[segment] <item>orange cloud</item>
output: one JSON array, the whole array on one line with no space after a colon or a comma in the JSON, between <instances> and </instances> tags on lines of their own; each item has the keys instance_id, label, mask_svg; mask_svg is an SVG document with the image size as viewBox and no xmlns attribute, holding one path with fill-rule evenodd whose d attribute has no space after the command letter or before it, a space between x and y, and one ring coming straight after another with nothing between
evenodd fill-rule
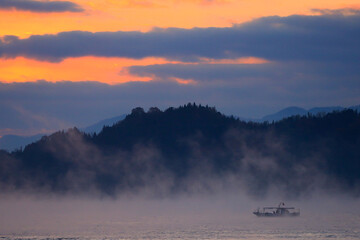
<instances>
[{"instance_id":1,"label":"orange cloud","mask_svg":"<svg viewBox=\"0 0 360 240\"><path fill-rule=\"evenodd\" d=\"M210 59L202 58L200 59L200 63L213 64L260 64L269 63L269 61L265 59L261 58L253 57L243 57L245 58L229 59Z\"/></svg>"},{"instance_id":2,"label":"orange cloud","mask_svg":"<svg viewBox=\"0 0 360 240\"><path fill-rule=\"evenodd\" d=\"M186 85L190 84L195 85L198 83L194 80L192 79L185 79L173 77L170 78L170 79L180 84L184 84Z\"/></svg>"},{"instance_id":3,"label":"orange cloud","mask_svg":"<svg viewBox=\"0 0 360 240\"><path fill-rule=\"evenodd\" d=\"M0 82L23 82L34 81L42 79L53 82L60 81L97 81L109 84L115 84L133 81L149 81L153 79L152 77L142 77L131 75L126 68L134 65L141 66L160 64L175 64L179 63L184 64L197 64L201 63L212 64L258 64L267 63L268 61L264 59L252 57L233 59L223 59L219 60L202 58L199 62L189 62L185 63L176 61L171 61L161 58L157 58L151 57L138 60L137 59L94 57L89 57L69 58L59 63L42 62L22 57L18 57L14 59L0 59ZM193 83L193 81L179 81L175 79L178 83Z\"/></svg>"},{"instance_id":4,"label":"orange cloud","mask_svg":"<svg viewBox=\"0 0 360 240\"><path fill-rule=\"evenodd\" d=\"M20 82L35 81L41 79L54 82L66 80L73 81L97 81L110 84L122 83L132 81L148 81L152 79L148 77L143 77L133 76L128 73L125 68L134 65L146 65L172 63L177 63L160 58L147 58L139 60L120 58L81 57L79 58L70 58L58 63L41 62L34 60L19 57L14 59L0 59L0 81L5 82Z\"/></svg>"}]
</instances>

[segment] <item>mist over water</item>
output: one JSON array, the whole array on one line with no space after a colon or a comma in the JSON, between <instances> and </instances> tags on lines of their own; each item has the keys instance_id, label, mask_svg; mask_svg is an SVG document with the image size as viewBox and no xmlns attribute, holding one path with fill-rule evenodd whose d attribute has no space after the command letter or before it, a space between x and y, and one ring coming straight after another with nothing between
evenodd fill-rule
<instances>
[{"instance_id":1,"label":"mist over water","mask_svg":"<svg viewBox=\"0 0 360 240\"><path fill-rule=\"evenodd\" d=\"M287 206L293 206L301 209L301 216L296 218L258 218L251 212L258 207L271 206L277 206L278 202L283 200L271 195L265 199L252 199L243 194L226 192L219 194L207 194L160 199L150 198L140 196L124 197L117 199L99 199L66 197L60 198L47 198L35 196L14 196L2 197L0 201L0 236L6 239L42 239L49 238L53 239L64 238L89 239L294 239L360 239L360 200L342 196L314 196L310 198L284 201Z\"/></svg>"},{"instance_id":2,"label":"mist over water","mask_svg":"<svg viewBox=\"0 0 360 240\"><path fill-rule=\"evenodd\" d=\"M138 107L124 120L111 127L107 127L98 135L85 135L75 128L59 132L44 138L21 151L10 153L0 151L0 237L7 239L61 239L65 238L86 239L307 239L360 239L360 217L360 189L358 144L360 140L360 117L357 112L347 111L325 115L291 118L278 123L260 125L241 122L233 118L222 115L213 108L189 105L161 112L157 109L146 112ZM288 207L300 208L302 216L295 218L258 218L251 212L260 207L278 206L279 202L285 202Z\"/></svg>"}]
</instances>

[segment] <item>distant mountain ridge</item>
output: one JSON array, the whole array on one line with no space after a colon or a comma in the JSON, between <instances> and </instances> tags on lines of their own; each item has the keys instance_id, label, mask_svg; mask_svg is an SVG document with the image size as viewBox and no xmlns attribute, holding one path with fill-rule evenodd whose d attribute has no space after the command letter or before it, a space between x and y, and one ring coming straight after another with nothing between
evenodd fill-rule
<instances>
[{"instance_id":1,"label":"distant mountain ridge","mask_svg":"<svg viewBox=\"0 0 360 240\"><path fill-rule=\"evenodd\" d=\"M0 138L0 149L6 150L8 151L12 151L23 148L27 145L39 140L42 137L46 135L44 134L37 134L35 135L29 136L9 135L5 135ZM79 129L82 131L89 134L98 133L101 131L104 126L111 126L116 123L122 120L127 116L125 115L120 115L115 117L102 120L96 123L86 127Z\"/></svg>"},{"instance_id":2,"label":"distant mountain ridge","mask_svg":"<svg viewBox=\"0 0 360 240\"><path fill-rule=\"evenodd\" d=\"M0 149L3 149L9 151L14 151L14 150L22 148L31 143L36 141L40 140L43 135L44 137L44 134L36 134L38 135L29 136L25 136L9 135L5 135L0 138Z\"/></svg>"},{"instance_id":3,"label":"distant mountain ridge","mask_svg":"<svg viewBox=\"0 0 360 240\"><path fill-rule=\"evenodd\" d=\"M276 113L267 115L259 119L251 120L254 121L259 122L263 122L267 121L269 122L282 120L282 119L297 115L302 116L309 114L316 115L316 114L325 113L330 113L336 111L341 111L347 109L351 109L360 112L360 105L355 105L357 106L352 106L347 108L339 106L325 107L315 107L308 110L298 107L294 106L292 107L288 107L277 112Z\"/></svg>"},{"instance_id":4,"label":"distant mountain ridge","mask_svg":"<svg viewBox=\"0 0 360 240\"><path fill-rule=\"evenodd\" d=\"M261 122L270 121L268 122L275 121L279 121L285 118L293 116L298 115L302 116L307 114L308 111L302 108L296 107L289 107L273 114L267 115L260 119Z\"/></svg>"},{"instance_id":5,"label":"distant mountain ridge","mask_svg":"<svg viewBox=\"0 0 360 240\"><path fill-rule=\"evenodd\" d=\"M126 116L125 114L114 117L105 119L84 128L81 128L79 129L86 133L98 133L102 130L104 126L111 126L116 123L124 119Z\"/></svg>"},{"instance_id":6,"label":"distant mountain ridge","mask_svg":"<svg viewBox=\"0 0 360 240\"><path fill-rule=\"evenodd\" d=\"M290 107L283 109L276 113L267 115L259 119L243 118L239 118L244 121L261 122L269 121L267 122L279 121L285 118L297 115L303 116L309 114L329 113L335 111L339 111L347 109L351 109L360 112L360 105L358 105L347 108L339 106L327 107L315 107L308 110L296 106ZM25 147L27 145L40 139L45 134L39 134L31 136L5 135L0 139L0 149L11 151ZM93 133L98 133L102 130L104 126L111 126L122 120L126 118L126 113L118 116L102 120L96 123L86 127L80 128L80 130L86 133L92 134Z\"/></svg>"}]
</instances>

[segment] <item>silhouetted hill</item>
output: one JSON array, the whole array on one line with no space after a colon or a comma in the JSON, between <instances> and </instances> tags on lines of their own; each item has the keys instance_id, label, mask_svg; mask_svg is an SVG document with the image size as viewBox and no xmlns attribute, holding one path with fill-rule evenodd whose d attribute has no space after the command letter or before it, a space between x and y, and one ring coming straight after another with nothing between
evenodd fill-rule
<instances>
[{"instance_id":1,"label":"silhouetted hill","mask_svg":"<svg viewBox=\"0 0 360 240\"><path fill-rule=\"evenodd\" d=\"M111 127L105 127L99 134L94 136L93 140L97 145L109 147L117 147L129 149L136 144L153 142L165 150L170 147L174 147L178 143L179 139L184 138L198 134L207 141L217 141L222 134L230 127L240 123L234 117L227 117L216 111L215 108L203 107L189 104L176 109L170 108L163 112L156 108L151 108L146 114L142 108L133 109L131 114L127 116L124 120Z\"/></svg>"},{"instance_id":2,"label":"silhouetted hill","mask_svg":"<svg viewBox=\"0 0 360 240\"><path fill-rule=\"evenodd\" d=\"M267 115L260 119L246 118L241 117L240 119L244 121L260 122L264 122L266 121L270 122L275 121L279 121L286 118L299 115L302 116L309 114L313 114L313 115L326 113L330 113L334 111L341 111L345 110L346 108L338 106L332 107L317 107L306 110L302 108L296 107L289 107L272 114ZM29 136L6 135L0 138L0 149L11 151L17 149L22 148L27 145L40 139L45 134L35 134L37 135ZM82 132L90 134L95 133L99 133L104 126L111 126L116 123L124 119L127 115L120 115L118 116L102 120L96 123L86 127L80 129ZM350 109L360 112L360 105L356 106L352 106L346 109Z\"/></svg>"},{"instance_id":3,"label":"silhouetted hill","mask_svg":"<svg viewBox=\"0 0 360 240\"><path fill-rule=\"evenodd\" d=\"M0 186L2 190L31 189L41 192L117 195L126 192L134 193L143 191L158 196L171 195L171 194L215 191L220 188L229 188L242 189L255 196L264 196L269 189L275 189L282 195L295 197L319 189L326 191L346 192L355 195L360 194L360 114L352 110L322 114L290 117L274 123L247 123L220 113L213 107L189 104L176 108L170 108L164 111L152 107L146 112L141 108L135 108L125 119L110 127L104 127L99 134L86 134L75 128L55 133L27 146L23 150L12 153L0 152Z\"/></svg>"}]
</instances>

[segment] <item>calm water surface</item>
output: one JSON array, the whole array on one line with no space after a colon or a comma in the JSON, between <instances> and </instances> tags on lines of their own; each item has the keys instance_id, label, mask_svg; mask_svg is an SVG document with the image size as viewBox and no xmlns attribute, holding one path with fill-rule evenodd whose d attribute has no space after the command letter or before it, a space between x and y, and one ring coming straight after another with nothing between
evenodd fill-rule
<instances>
[{"instance_id":1,"label":"calm water surface","mask_svg":"<svg viewBox=\"0 0 360 240\"><path fill-rule=\"evenodd\" d=\"M259 218L253 215L251 207L257 207L250 201L244 201L240 204L241 199L219 200L209 200L201 199L197 201L191 200L187 201L183 200L174 202L138 202L130 201L125 204L114 202L104 202L64 201L60 202L54 201L3 201L0 206L0 239L77 239L81 240L94 239L205 239L211 240L220 239L350 239L360 239L360 204L358 200L347 203L342 200L327 204L323 201L313 201L306 204L301 202L293 204L297 206L302 205L301 216L293 218ZM258 205L263 207L263 202Z\"/></svg>"},{"instance_id":2,"label":"calm water surface","mask_svg":"<svg viewBox=\"0 0 360 240\"><path fill-rule=\"evenodd\" d=\"M179 220L163 217L151 219L140 219L132 221L120 222L105 222L101 223L84 225L80 224L72 229L68 229L62 233L55 230L38 229L36 230L23 228L23 232L1 235L2 239L110 239L216 239L360 239L360 215L345 214L343 215L321 216L313 216L307 215L296 218L259 218L249 215L247 219L243 217L227 219L220 219L218 224L215 219L204 220L199 223L186 224L186 219Z\"/></svg>"}]
</instances>

